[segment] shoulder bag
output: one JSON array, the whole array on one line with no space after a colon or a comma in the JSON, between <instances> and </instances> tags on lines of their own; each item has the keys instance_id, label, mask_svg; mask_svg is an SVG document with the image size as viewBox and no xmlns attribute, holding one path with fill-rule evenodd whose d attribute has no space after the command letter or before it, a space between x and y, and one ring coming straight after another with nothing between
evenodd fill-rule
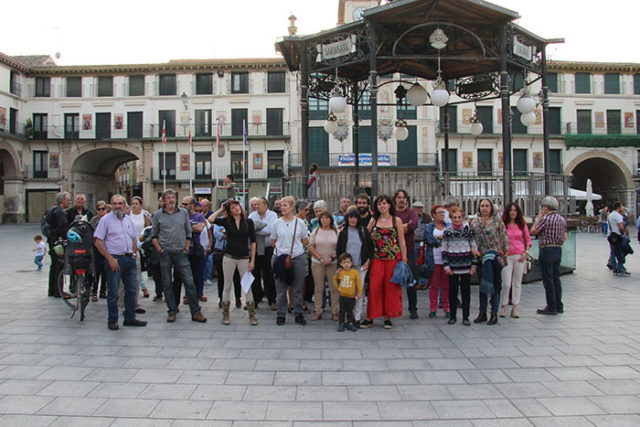
<instances>
[{"instance_id":1,"label":"shoulder bag","mask_svg":"<svg viewBox=\"0 0 640 427\"><path fill-rule=\"evenodd\" d=\"M290 252L292 252L288 255L287 255L284 261L284 269L286 270L290 270L293 268L292 255L294 247L295 240L297 229L298 218L294 217L295 222L294 229L291 246Z\"/></svg>"}]
</instances>

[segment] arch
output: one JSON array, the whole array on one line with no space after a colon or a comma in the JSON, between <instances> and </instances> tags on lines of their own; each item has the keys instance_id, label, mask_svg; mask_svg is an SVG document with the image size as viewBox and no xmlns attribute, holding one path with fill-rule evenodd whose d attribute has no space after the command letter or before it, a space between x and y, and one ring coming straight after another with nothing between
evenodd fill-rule
<instances>
[{"instance_id":1,"label":"arch","mask_svg":"<svg viewBox=\"0 0 640 427\"><path fill-rule=\"evenodd\" d=\"M565 168L564 175L570 175L583 163L590 160L602 160L613 163L617 168L622 176L627 189L635 188L635 186L632 173L624 162L617 156L606 151L600 150L592 150L582 154L571 160Z\"/></svg>"},{"instance_id":2,"label":"arch","mask_svg":"<svg viewBox=\"0 0 640 427\"><path fill-rule=\"evenodd\" d=\"M142 150L128 145L123 145L101 144L99 145L90 145L81 147L76 154L72 162L71 167L72 171L74 172L92 175L109 176L115 172L119 166L128 161L135 160L142 160L143 156Z\"/></svg>"},{"instance_id":3,"label":"arch","mask_svg":"<svg viewBox=\"0 0 640 427\"><path fill-rule=\"evenodd\" d=\"M0 143L0 158L8 160L6 163L3 160L4 176L9 177L22 178L22 173L20 167L20 161L16 151L8 142L2 140Z\"/></svg>"}]
</instances>

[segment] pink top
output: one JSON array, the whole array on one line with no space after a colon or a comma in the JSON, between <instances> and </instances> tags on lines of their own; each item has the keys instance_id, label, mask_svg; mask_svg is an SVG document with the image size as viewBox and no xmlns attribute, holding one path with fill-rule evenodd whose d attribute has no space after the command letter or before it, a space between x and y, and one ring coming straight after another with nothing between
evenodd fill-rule
<instances>
[{"instance_id":1,"label":"pink top","mask_svg":"<svg viewBox=\"0 0 640 427\"><path fill-rule=\"evenodd\" d=\"M507 232L509 239L510 244L509 248L508 255L523 254L526 252L524 241L526 240L526 246L530 247L532 243L528 227L525 224L524 231L524 240L523 237L523 233L519 226L511 223L506 226Z\"/></svg>"},{"instance_id":2,"label":"pink top","mask_svg":"<svg viewBox=\"0 0 640 427\"><path fill-rule=\"evenodd\" d=\"M311 233L309 244L311 245L315 245L315 249L321 257L325 258L335 254L337 245L338 235L335 229L325 230L321 228L318 228ZM312 256L312 263L319 263L321 261ZM335 259L332 263L336 263Z\"/></svg>"}]
</instances>

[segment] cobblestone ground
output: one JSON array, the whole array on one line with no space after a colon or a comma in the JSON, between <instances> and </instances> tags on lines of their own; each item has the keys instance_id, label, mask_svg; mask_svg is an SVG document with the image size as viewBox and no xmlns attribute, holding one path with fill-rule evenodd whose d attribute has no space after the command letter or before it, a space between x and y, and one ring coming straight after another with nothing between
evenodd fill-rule
<instances>
[{"instance_id":1,"label":"cobblestone ground","mask_svg":"<svg viewBox=\"0 0 640 427\"><path fill-rule=\"evenodd\" d=\"M498 325L449 326L441 314L435 319L426 318L428 293L419 292L420 319L398 318L389 332L378 325L372 329L338 333L329 319L301 327L290 318L285 326L276 326L273 311L258 309L260 326L250 327L244 310L232 311L232 325L222 327L213 288L208 288L211 300L202 307L210 322L198 325L183 311L174 325L165 323L166 305L141 298L147 313L138 317L149 322L147 328L122 328L114 333L106 328L106 301L90 304L87 321L81 323L59 299L47 298L47 274L34 272L31 251L35 225L0 225L0 288L5 296L0 301L0 426L111 426L134 425L165 426L222 425L367 425L402 426L420 425L475 426L524 425L603 426L640 425L640 269L634 255L628 261L631 278L614 278L604 267L608 249L604 238L597 234L579 234L577 273L563 277L565 314L551 317L535 315L535 309L544 305L544 293L540 283L524 285L520 319L501 319ZM472 289L472 316L477 313L477 288Z\"/></svg>"}]
</instances>

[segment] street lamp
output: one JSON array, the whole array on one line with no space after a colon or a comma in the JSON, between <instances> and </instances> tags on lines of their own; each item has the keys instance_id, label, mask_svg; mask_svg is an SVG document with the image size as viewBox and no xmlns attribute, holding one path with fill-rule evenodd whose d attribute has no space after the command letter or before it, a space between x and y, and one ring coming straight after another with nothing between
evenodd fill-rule
<instances>
[{"instance_id":1,"label":"street lamp","mask_svg":"<svg viewBox=\"0 0 640 427\"><path fill-rule=\"evenodd\" d=\"M329 108L330 112L339 114L343 113L346 109L346 104L347 106L346 100L340 88L336 85L331 92L329 102Z\"/></svg>"},{"instance_id":2,"label":"street lamp","mask_svg":"<svg viewBox=\"0 0 640 427\"><path fill-rule=\"evenodd\" d=\"M409 132L407 128L407 122L403 119L398 119L395 123L395 136L397 141L403 141L407 139L409 135Z\"/></svg>"},{"instance_id":3,"label":"street lamp","mask_svg":"<svg viewBox=\"0 0 640 427\"><path fill-rule=\"evenodd\" d=\"M483 125L477 113L478 113L476 108L471 119L471 123L470 130L471 134L476 137L482 134L483 130Z\"/></svg>"},{"instance_id":4,"label":"street lamp","mask_svg":"<svg viewBox=\"0 0 640 427\"><path fill-rule=\"evenodd\" d=\"M329 134L335 134L338 128L336 115L332 112L328 115L327 119L324 124L324 130Z\"/></svg>"}]
</instances>

